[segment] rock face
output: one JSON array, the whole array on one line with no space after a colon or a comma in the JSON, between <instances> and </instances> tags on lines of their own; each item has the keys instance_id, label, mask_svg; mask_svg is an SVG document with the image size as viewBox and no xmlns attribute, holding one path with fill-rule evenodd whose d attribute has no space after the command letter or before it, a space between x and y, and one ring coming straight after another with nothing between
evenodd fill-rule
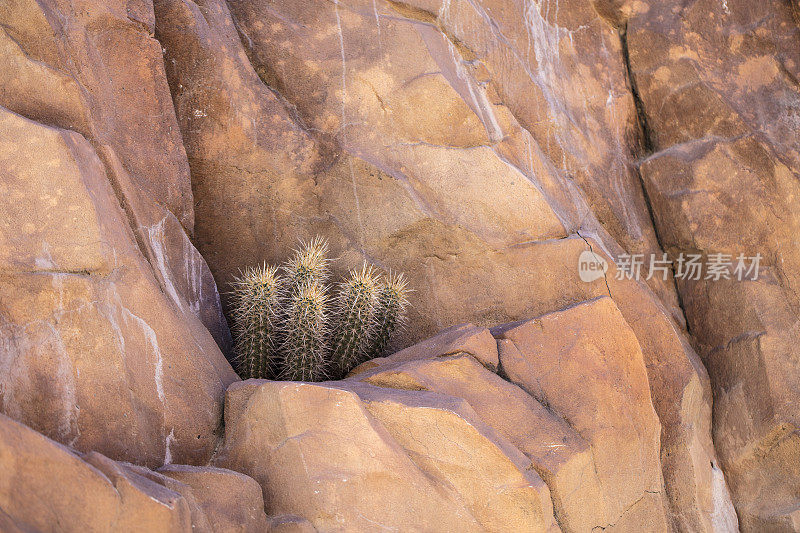
<instances>
[{"instance_id":1,"label":"rock face","mask_svg":"<svg viewBox=\"0 0 800 533\"><path fill-rule=\"evenodd\" d=\"M286 531L404 529L550 531L800 531L799 334L800 299L798 111L800 107L800 10L796 2L732 0L665 2L630 0L14 0L0 3L0 313L0 464L1 530L256 530ZM318 234L328 237L337 275L365 260L382 268L405 271L414 290L410 319L394 354L366 362L340 383L239 382L228 361L231 342L219 293L244 266L284 260L298 239ZM625 279L624 254L760 256L759 279L664 276ZM609 267L586 282L577 266L587 255Z\"/></svg>"},{"instance_id":2,"label":"rock face","mask_svg":"<svg viewBox=\"0 0 800 533\"><path fill-rule=\"evenodd\" d=\"M397 364L358 378L377 386L407 390L428 390L466 400L480 417L530 459L533 467L549 487L556 517L563 530L571 531L588 531L597 525L610 523L605 508L604 497L597 478L591 450L585 440L562 419L522 390L489 371L471 356L462 351L451 355Z\"/></svg>"},{"instance_id":3,"label":"rock face","mask_svg":"<svg viewBox=\"0 0 800 533\"><path fill-rule=\"evenodd\" d=\"M87 531L216 532L227 531L256 532L265 531L267 523L261 492L257 484L245 475L217 468L180 466L170 466L156 472L126 463L118 463L96 452L80 456L25 426L0 414L0 465L3 475L0 479L0 530L11 533L29 531Z\"/></svg>"},{"instance_id":4,"label":"rock face","mask_svg":"<svg viewBox=\"0 0 800 533\"><path fill-rule=\"evenodd\" d=\"M743 529L793 531L798 529L798 416L794 406L798 393L797 336L798 298L798 184L800 161L796 116L800 103L797 81L800 67L796 2L721 2L705 1L678 9L659 3L632 16L628 28L631 67L647 122L652 153L641 166L663 247L676 253L727 254L735 266L739 254L763 256L759 279L706 279L681 281L678 285L694 339L712 378L714 393L714 440L730 484Z\"/></svg>"},{"instance_id":5,"label":"rock face","mask_svg":"<svg viewBox=\"0 0 800 533\"><path fill-rule=\"evenodd\" d=\"M667 531L659 456L661 430L659 421L651 402L644 361L638 341L611 299L602 297L525 323L499 327L495 331L499 338L510 342L501 344L501 365L510 380L520 386L559 415L586 440L592 451L597 481L604 496L606 525L626 519L625 512L649 517L648 531ZM602 503L593 507L603 508Z\"/></svg>"},{"instance_id":6,"label":"rock face","mask_svg":"<svg viewBox=\"0 0 800 533\"><path fill-rule=\"evenodd\" d=\"M318 530L427 529L446 531L557 531L548 487L531 467L530 460L504 438L482 422L468 403L458 398L432 393L396 391L355 382L312 384L251 380L229 388L226 400L226 442L216 463L248 474L263 485L268 514L298 514L308 519Z\"/></svg>"},{"instance_id":7,"label":"rock face","mask_svg":"<svg viewBox=\"0 0 800 533\"><path fill-rule=\"evenodd\" d=\"M7 74L0 83L0 193L0 286L0 411L82 451L96 450L115 459L156 466L173 461L194 463L206 461L217 443L223 391L236 377L217 346L226 348L229 338L214 281L205 263L187 237L194 224L188 165L169 96L158 44L152 37L153 13L146 5L82 2L21 2L5 3L0 10L0 56Z\"/></svg>"}]
</instances>

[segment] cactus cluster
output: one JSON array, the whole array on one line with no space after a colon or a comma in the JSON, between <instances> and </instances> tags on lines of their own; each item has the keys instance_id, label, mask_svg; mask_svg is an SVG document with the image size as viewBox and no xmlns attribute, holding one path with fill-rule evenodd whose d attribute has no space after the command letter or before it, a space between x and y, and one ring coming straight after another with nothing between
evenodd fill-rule
<instances>
[{"instance_id":1,"label":"cactus cluster","mask_svg":"<svg viewBox=\"0 0 800 533\"><path fill-rule=\"evenodd\" d=\"M237 369L243 378L259 378L301 381L317 381L342 377L359 364L369 359L383 355L388 345L391 334L404 323L409 290L402 274L381 275L368 265L350 272L341 282L329 288L328 244L323 239L317 238L296 249L291 258L279 268L265 265L248 268L232 284L232 313Z\"/></svg>"}]
</instances>

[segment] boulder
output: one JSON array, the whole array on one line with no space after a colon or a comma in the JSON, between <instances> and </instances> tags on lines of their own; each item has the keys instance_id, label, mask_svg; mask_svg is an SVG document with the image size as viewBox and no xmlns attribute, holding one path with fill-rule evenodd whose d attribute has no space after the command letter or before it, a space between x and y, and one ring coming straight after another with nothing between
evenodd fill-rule
<instances>
[{"instance_id":1,"label":"boulder","mask_svg":"<svg viewBox=\"0 0 800 533\"><path fill-rule=\"evenodd\" d=\"M0 477L0 527L4 532L41 531L85 532L139 531L158 532L257 532L266 530L267 524L260 488L253 480L242 474L217 468L173 465L164 468L161 473L127 463L116 462L96 452L80 455L0 413L0 470L4 475Z\"/></svg>"},{"instance_id":2,"label":"boulder","mask_svg":"<svg viewBox=\"0 0 800 533\"><path fill-rule=\"evenodd\" d=\"M172 298L167 276L159 278L142 253L102 162L87 140L75 132L45 126L0 108L0 129L6 134L0 142L0 165L4 169L0 205L0 252L2 308L0 329L0 411L80 451L98 451L114 459L155 466L174 461L191 463L207 461L216 445L224 390L236 377L209 332L176 290ZM175 263L174 256L163 255L163 275L168 275L167 262ZM165 218L159 238L167 239L169 224Z\"/></svg>"},{"instance_id":3,"label":"boulder","mask_svg":"<svg viewBox=\"0 0 800 533\"><path fill-rule=\"evenodd\" d=\"M176 491L184 495L191 494L199 507L193 514L193 523L197 532L197 523L201 520L194 515L204 516L212 531L226 532L231 531L256 533L275 529L275 520L269 521L264 511L264 502L261 487L251 478L243 474L219 468L206 466L202 467L172 464L159 468L158 473L190 488L189 492L181 487Z\"/></svg>"},{"instance_id":4,"label":"boulder","mask_svg":"<svg viewBox=\"0 0 800 533\"><path fill-rule=\"evenodd\" d=\"M605 497L600 487L591 450L585 440L560 417L542 405L520 388L508 382L485 368L472 356L464 352L458 352L449 356L416 360L381 366L374 370L359 374L356 378L377 386L409 390L425 390L464 399L482 420L510 442L530 459L534 468L550 489L556 519L563 532L590 531L595 527L610 523L606 508Z\"/></svg>"},{"instance_id":5,"label":"boulder","mask_svg":"<svg viewBox=\"0 0 800 533\"><path fill-rule=\"evenodd\" d=\"M496 370L498 366L497 342L487 328L478 327L472 324L464 324L448 328L430 338L385 357L374 358L364 363L351 371L350 376L373 370L377 367L410 361L436 358L460 353L469 354L486 367L492 370Z\"/></svg>"},{"instance_id":6,"label":"boulder","mask_svg":"<svg viewBox=\"0 0 800 533\"><path fill-rule=\"evenodd\" d=\"M528 321L498 327L492 331L498 338L510 341L501 345L500 360L502 368L509 378L566 421L591 447L599 483L606 500L609 526L615 525L637 506L642 506L641 514L647 517L647 531L669 531L659 456L661 427L651 401L646 369L638 341L613 301L605 296Z\"/></svg>"},{"instance_id":7,"label":"boulder","mask_svg":"<svg viewBox=\"0 0 800 533\"><path fill-rule=\"evenodd\" d=\"M250 380L229 387L226 399L226 441L215 463L251 475L264 489L268 513L276 515L293 514L305 518L319 530L388 528L472 531L556 531L549 490L531 466L530 461L507 440L483 423L464 400L428 392L391 390L351 381L316 384Z\"/></svg>"}]
</instances>

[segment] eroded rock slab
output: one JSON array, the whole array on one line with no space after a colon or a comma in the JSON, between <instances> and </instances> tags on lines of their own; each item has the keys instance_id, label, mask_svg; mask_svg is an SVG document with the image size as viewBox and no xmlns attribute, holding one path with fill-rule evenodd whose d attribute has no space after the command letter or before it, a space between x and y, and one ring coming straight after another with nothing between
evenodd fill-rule
<instances>
[{"instance_id":1,"label":"eroded rock slab","mask_svg":"<svg viewBox=\"0 0 800 533\"><path fill-rule=\"evenodd\" d=\"M638 342L611 298L603 297L526 322L499 327L492 331L498 338L509 340L510 344L501 344L500 364L510 379L566 420L591 446L600 485L605 496L610 525L617 524L635 503L650 502L642 513L648 517L647 531L665 531L669 529L665 505L659 456L661 427L651 402L646 370ZM652 492L662 497L650 498Z\"/></svg>"},{"instance_id":2,"label":"eroded rock slab","mask_svg":"<svg viewBox=\"0 0 800 533\"><path fill-rule=\"evenodd\" d=\"M260 488L253 480L242 474L221 469L204 467L171 466L158 473L139 466L116 462L94 451L82 456L0 413L0 513L0 527L7 532L28 531L100 532L137 531L173 533L238 531L254 533L265 530L267 522Z\"/></svg>"},{"instance_id":3,"label":"eroded rock slab","mask_svg":"<svg viewBox=\"0 0 800 533\"><path fill-rule=\"evenodd\" d=\"M543 406L526 392L489 371L474 358L462 351L449 356L385 365L359 375L355 378L378 386L410 390L426 390L465 399L483 421L504 437L529 458L537 472L548 485L554 506L555 516L563 531L589 531L595 526L609 523L605 501L597 476L591 450L585 440L561 418Z\"/></svg>"},{"instance_id":4,"label":"eroded rock slab","mask_svg":"<svg viewBox=\"0 0 800 533\"><path fill-rule=\"evenodd\" d=\"M4 170L0 203L0 251L2 310L0 321L0 410L55 439L84 451L97 450L112 458L156 466L171 462L201 462L207 460L216 445L224 390L236 377L211 335L176 291L172 301L141 252L102 163L90 144L80 134L41 125L0 108L0 128L5 134L0 144L0 165Z\"/></svg>"},{"instance_id":5,"label":"eroded rock slab","mask_svg":"<svg viewBox=\"0 0 800 533\"><path fill-rule=\"evenodd\" d=\"M714 393L714 440L729 482L743 531L797 531L797 441L794 428L799 427L795 405L797 396L797 322L800 255L797 248L800 147L795 134L797 109L800 104L797 5L776 1L758 2L706 0L678 7L660 3L632 11L628 29L631 69L649 129L652 154L642 162L641 171L664 248L679 254L721 255L722 263L732 262L724 277L700 277L678 282L688 322L700 354L708 368ZM732 273L740 254L748 258L761 254L761 279L741 279Z\"/></svg>"},{"instance_id":6,"label":"eroded rock slab","mask_svg":"<svg viewBox=\"0 0 800 533\"><path fill-rule=\"evenodd\" d=\"M251 380L229 387L226 404L226 441L216 463L254 476L265 491L268 514L296 514L309 520L319 530L347 528L370 529L377 527L408 529L543 531L556 530L549 491L524 454L484 423L462 399L427 392L391 390L356 382L313 384Z\"/></svg>"},{"instance_id":7,"label":"eroded rock slab","mask_svg":"<svg viewBox=\"0 0 800 533\"><path fill-rule=\"evenodd\" d=\"M374 371L377 367L393 365L407 361L431 359L461 353L470 355L489 369L496 370L499 364L496 341L487 328L478 327L472 324L463 324L449 328L430 338L388 356L369 360L351 371L351 375L355 375L370 371Z\"/></svg>"}]
</instances>

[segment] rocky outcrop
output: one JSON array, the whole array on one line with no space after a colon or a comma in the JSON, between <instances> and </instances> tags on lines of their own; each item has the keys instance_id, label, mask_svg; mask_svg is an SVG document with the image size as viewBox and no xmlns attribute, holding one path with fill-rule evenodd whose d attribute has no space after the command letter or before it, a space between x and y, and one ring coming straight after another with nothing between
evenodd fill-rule
<instances>
[{"instance_id":1,"label":"rocky outcrop","mask_svg":"<svg viewBox=\"0 0 800 533\"><path fill-rule=\"evenodd\" d=\"M760 275L735 276L683 280L678 284L691 331L710 374L714 391L714 440L731 487L743 529L750 531L797 531L797 468L799 447L796 405L798 375L797 356L798 278L800 255L796 244L800 162L796 115L800 105L797 6L786 2L703 1L676 8L659 3L633 15L627 27L631 66L648 129L652 153L641 163L642 172L664 248L678 253L724 254L734 270L740 254L762 257Z\"/></svg>"},{"instance_id":2,"label":"rocky outcrop","mask_svg":"<svg viewBox=\"0 0 800 533\"><path fill-rule=\"evenodd\" d=\"M603 494L597 478L592 453L587 443L567 422L519 388L489 371L465 351L390 366L358 378L376 386L407 390L427 390L466 400L480 417L530 459L532 466L549 487L555 516L564 531L589 531L595 526L608 523Z\"/></svg>"},{"instance_id":3,"label":"rocky outcrop","mask_svg":"<svg viewBox=\"0 0 800 533\"><path fill-rule=\"evenodd\" d=\"M637 339L610 298L603 297L520 324L497 328L495 332L501 340L510 341L501 344L500 357L502 368L509 378L566 420L587 442L591 448L598 482L603 491L604 502L592 506L599 509L606 508L605 521L593 525L616 524L628 511L650 517L649 531L666 531L667 525L662 497L662 483L659 456L661 427L651 402L644 361Z\"/></svg>"},{"instance_id":4,"label":"rocky outcrop","mask_svg":"<svg viewBox=\"0 0 800 533\"><path fill-rule=\"evenodd\" d=\"M2 173L0 208L0 299L0 411L82 451L98 451L113 458L155 467L172 462L206 462L217 443L224 389L237 378L220 351L229 338L214 280L185 233L192 230L193 215L188 167L171 105L158 44L152 37L152 10L100 3L38 2L21 1L0 7L0 34L6 75L0 82L0 166Z\"/></svg>"},{"instance_id":5,"label":"rocky outcrop","mask_svg":"<svg viewBox=\"0 0 800 533\"><path fill-rule=\"evenodd\" d=\"M715 456L709 433L710 400L707 375L679 328L684 318L671 285L652 277L650 284L580 281L575 268L580 254L591 249L617 253L658 250L634 162L639 147L635 99L626 86L625 49L617 28L583 3L570 2L555 12L537 4L508 6L457 3L416 5L395 2L294 4L207 1L186 3L169 0L156 2L156 34L166 49L167 71L195 182L198 245L223 286L242 263L280 260L297 239L321 232L330 239L341 270L365 259L407 272L417 289L408 341L468 319L486 325L538 315L610 293L632 325L643 349L656 410L663 423L662 454L670 472L665 475L673 517L691 528L707 522L704 501L711 501ZM558 78L570 74L584 81L566 83Z\"/></svg>"},{"instance_id":6,"label":"rocky outcrop","mask_svg":"<svg viewBox=\"0 0 800 533\"><path fill-rule=\"evenodd\" d=\"M229 389L226 399L226 442L215 463L248 474L263 485L268 514L296 514L306 518L319 530L425 529L468 531L557 531L548 487L536 473L525 455L483 422L465 400L433 393L391 390L356 382L313 384L249 380Z\"/></svg>"},{"instance_id":7,"label":"rocky outcrop","mask_svg":"<svg viewBox=\"0 0 800 533\"><path fill-rule=\"evenodd\" d=\"M169 466L157 472L127 463L118 463L96 452L81 456L21 424L0 414L0 468L4 474L0 480L0 529L5 532L42 531L82 532L86 531L217 532L226 531L257 532L266 531L267 521L260 489L254 481L243 474L210 467Z\"/></svg>"},{"instance_id":8,"label":"rocky outcrop","mask_svg":"<svg viewBox=\"0 0 800 533\"><path fill-rule=\"evenodd\" d=\"M17 0L0 5L0 341L0 412L32 428L1 418L0 457L25 489L0 484L0 530L52 529L54 524L124 529L139 515L151 530L265 528L300 531L436 525L443 530L588 531L798 531L797 332L800 255L796 253L800 52L797 5L782 1L702 0L681 3L616 0L195 0ZM230 338L219 293L243 266L283 260L299 238L328 237L336 274L365 261L406 272L414 290L410 319L394 354L366 362L340 383L239 382L228 363ZM622 256L665 252L762 256L759 279L625 279ZM582 280L576 266L586 254L609 265L605 274ZM86 492L72 491L66 479L85 480ZM211 461L254 478L206 466Z\"/></svg>"},{"instance_id":9,"label":"rocky outcrop","mask_svg":"<svg viewBox=\"0 0 800 533\"><path fill-rule=\"evenodd\" d=\"M344 381L313 384L251 380L230 386L226 399L226 438L214 463L253 476L265 490L268 514L302 515L320 530L379 527L460 530L590 531L600 528L611 531L672 531L678 528L670 510L676 503L674 493L682 497L685 524L692 520L707 531L735 531L738 523L718 466L704 479L696 464L669 458L672 452L709 457L701 441L709 432L691 432L699 442L683 442L684 449L676 446L678 434L664 432L651 399L646 360L635 333L611 298L604 296L532 320L500 326L490 331L470 324L460 325L386 358L364 363ZM673 478L681 471L697 477L678 481ZM671 444L662 447L661 436L667 434ZM687 401L702 401L702 397L687 394ZM677 490L691 486L695 492L684 494Z\"/></svg>"}]
</instances>

